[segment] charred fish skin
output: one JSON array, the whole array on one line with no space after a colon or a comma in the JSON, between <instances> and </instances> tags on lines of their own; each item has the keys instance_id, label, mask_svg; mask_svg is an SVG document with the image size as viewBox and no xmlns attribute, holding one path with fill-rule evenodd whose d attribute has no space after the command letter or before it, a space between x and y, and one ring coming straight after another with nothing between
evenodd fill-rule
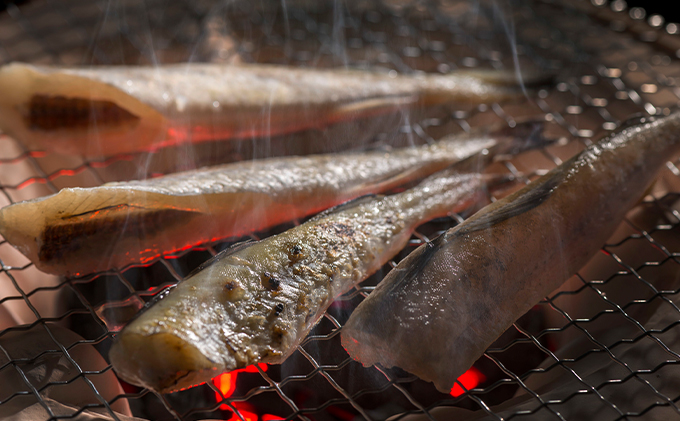
<instances>
[{"instance_id":1,"label":"charred fish skin","mask_svg":"<svg viewBox=\"0 0 680 421\"><path fill-rule=\"evenodd\" d=\"M342 330L342 343L352 358L368 366L378 363L387 367L397 366L435 384L443 392L449 392L456 379L480 357L488 346L518 318L582 267L605 243L629 210L642 196L666 161L679 152L680 111L676 110L667 116L631 120L614 133L591 146L523 189L486 207L465 222L417 249L403 260L355 310Z\"/></svg>"},{"instance_id":2,"label":"charred fish skin","mask_svg":"<svg viewBox=\"0 0 680 421\"><path fill-rule=\"evenodd\" d=\"M486 193L487 185L494 186L507 181L507 177L459 172L459 168L468 168L471 162L465 161L422 181L418 186L392 196L364 197L324 212L298 227L256 243L243 244L219 254L142 312L119 333L109 355L115 370L126 381L162 392L171 392L205 381L222 372L260 362L280 363L292 353L334 299L376 271L405 245L416 226L424 221L466 208ZM492 161L494 153L519 152L541 146L535 138L528 141L518 139L471 158L477 166Z\"/></svg>"},{"instance_id":3,"label":"charred fish skin","mask_svg":"<svg viewBox=\"0 0 680 421\"><path fill-rule=\"evenodd\" d=\"M396 75L356 70L321 70L269 65L246 65L192 64L153 66L127 66L84 68L39 67L20 63L11 63L0 68L0 129L31 147L78 155L97 156L150 150L178 143L209 141L258 136L270 136L323 127L338 122L384 114L415 106L445 103L487 103L521 98L525 95L519 85L542 85L550 82L552 76L535 72L520 79L512 72L494 71L460 72L443 75Z\"/></svg>"},{"instance_id":4,"label":"charred fish skin","mask_svg":"<svg viewBox=\"0 0 680 421\"><path fill-rule=\"evenodd\" d=\"M67 188L54 195L10 205L0 210L0 233L44 272L74 276L149 262L160 256L197 245L246 234L309 215L361 195L380 192L426 176L485 149L505 149L541 144L542 121L529 121L518 124L513 131L496 128L447 137L433 144L384 152L374 151L344 154L278 158L229 164L140 181L113 183L93 188Z\"/></svg>"}]
</instances>

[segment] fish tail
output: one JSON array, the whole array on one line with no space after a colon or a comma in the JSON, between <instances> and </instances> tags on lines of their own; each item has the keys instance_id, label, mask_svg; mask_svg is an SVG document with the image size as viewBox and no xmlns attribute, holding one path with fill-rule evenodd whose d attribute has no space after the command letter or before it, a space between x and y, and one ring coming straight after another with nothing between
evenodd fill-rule
<instances>
[{"instance_id":1,"label":"fish tail","mask_svg":"<svg viewBox=\"0 0 680 421\"><path fill-rule=\"evenodd\" d=\"M494 85L506 87L519 87L523 85L528 88L538 88L553 85L557 74L541 69L533 68L516 72L513 70L496 70L490 69L460 70L455 73L461 76L466 76L477 79L484 83Z\"/></svg>"}]
</instances>

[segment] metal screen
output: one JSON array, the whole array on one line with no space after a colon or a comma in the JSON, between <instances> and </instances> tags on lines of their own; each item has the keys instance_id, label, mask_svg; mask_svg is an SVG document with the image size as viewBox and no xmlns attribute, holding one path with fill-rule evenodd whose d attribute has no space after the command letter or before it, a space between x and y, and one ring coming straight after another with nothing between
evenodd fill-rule
<instances>
[{"instance_id":1,"label":"metal screen","mask_svg":"<svg viewBox=\"0 0 680 421\"><path fill-rule=\"evenodd\" d=\"M233 390L211 383L164 396L132 386L109 387L114 372L107 362L91 355L94 350L106 358L115 330L147 301L238 238L168 256L148 265L65 280L41 273L6 241L0 243L0 414L13 413L34 404L33 419L72 419L100 412L100 416L123 420L128 409L137 417L160 420L233 419L249 420L304 419L314 420L395 419L669 419L680 416L679 327L680 311L675 303L680 284L678 261L680 170L670 162L650 195L645 198L598 256L559 290L524 316L490 348L449 396L400 369L365 368L350 359L339 343L339 331L352 310L392 266L416 247L466 217L457 214L422 226L397 258L355 290L338 299L298 350L281 366L259 366L237 374ZM477 126L544 115L549 136L563 139L559 144L502 164L501 168L529 181L524 175L551 168L635 113L667 114L680 98L679 27L619 1L425 1L403 0L329 1L87 0L51 1L35 0L10 5L0 15L0 65L12 61L64 65L101 64L148 64L192 61L257 62L319 67L357 67L402 72L446 72L459 68L522 68L530 64L557 72L557 85L532 94L526 101L460 108L454 104L395 116L394 122L377 127L363 121L304 133L305 143L293 136L190 147L185 145L155 152L90 159L29 150L0 132L0 206L49 194L63 188L145 177L237 159L249 159L284 153L303 153L424 143ZM57 359L64 374L58 381L35 371L41 360ZM58 409L53 402L81 393L83 398ZM252 236L258 238L289 228L291 224Z\"/></svg>"}]
</instances>

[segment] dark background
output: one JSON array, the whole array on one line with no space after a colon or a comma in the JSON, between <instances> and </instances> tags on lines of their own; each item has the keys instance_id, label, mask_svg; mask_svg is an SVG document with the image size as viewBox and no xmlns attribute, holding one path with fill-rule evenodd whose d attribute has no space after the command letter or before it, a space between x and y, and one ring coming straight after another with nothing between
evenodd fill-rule
<instances>
[{"instance_id":1,"label":"dark background","mask_svg":"<svg viewBox=\"0 0 680 421\"><path fill-rule=\"evenodd\" d=\"M677 22L680 17L680 11L676 11L679 7L674 7L674 0L630 0L626 2L632 7L643 7L650 14L658 13L666 17L669 22ZM5 5L10 3L21 4L29 0L0 0L0 9L4 9Z\"/></svg>"},{"instance_id":2,"label":"dark background","mask_svg":"<svg viewBox=\"0 0 680 421\"><path fill-rule=\"evenodd\" d=\"M641 7L646 10L648 15L655 14L659 14L664 17L667 22L680 23L680 3L672 0L627 0L629 7Z\"/></svg>"},{"instance_id":3,"label":"dark background","mask_svg":"<svg viewBox=\"0 0 680 421\"><path fill-rule=\"evenodd\" d=\"M627 2L630 7L642 7L646 10L648 14L661 14L665 18L667 22L673 22L677 23L680 22L680 7L674 5L674 0L629 0ZM7 4L12 3L19 4L30 0L0 0L0 10L3 10Z\"/></svg>"},{"instance_id":4,"label":"dark background","mask_svg":"<svg viewBox=\"0 0 680 421\"><path fill-rule=\"evenodd\" d=\"M680 3L672 0L628 0L627 3L630 7L641 7L646 10L648 16L654 14L659 14L664 17L666 22L680 23ZM3 11L6 7L6 5L11 3L18 4L24 3L31 0L0 0L0 11ZM344 0L336 0L340 2Z\"/></svg>"}]
</instances>

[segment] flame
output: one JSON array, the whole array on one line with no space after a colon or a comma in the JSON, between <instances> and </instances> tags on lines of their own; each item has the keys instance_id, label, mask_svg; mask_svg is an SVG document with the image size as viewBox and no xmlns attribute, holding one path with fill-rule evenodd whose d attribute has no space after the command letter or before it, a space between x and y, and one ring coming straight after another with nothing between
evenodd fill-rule
<instances>
[{"instance_id":1,"label":"flame","mask_svg":"<svg viewBox=\"0 0 680 421\"><path fill-rule=\"evenodd\" d=\"M472 367L459 377L454 385L451 390L450 395L454 397L457 397L463 394L468 390L472 389L487 379L479 370L474 367Z\"/></svg>"}]
</instances>

